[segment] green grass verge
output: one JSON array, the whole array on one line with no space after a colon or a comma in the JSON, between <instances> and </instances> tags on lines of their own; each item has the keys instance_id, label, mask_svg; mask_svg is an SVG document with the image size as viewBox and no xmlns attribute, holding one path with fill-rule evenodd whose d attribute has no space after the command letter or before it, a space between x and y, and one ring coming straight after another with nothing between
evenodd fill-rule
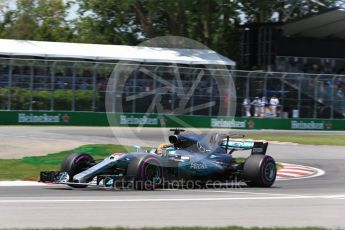
<instances>
[{"instance_id":1,"label":"green grass verge","mask_svg":"<svg viewBox=\"0 0 345 230\"><path fill-rule=\"evenodd\" d=\"M79 152L88 153L92 155L95 159L97 161L101 160L108 156L112 153L118 152L122 152L135 151L133 147L119 145L103 144L98 144L94 145L85 145L78 148L72 150L49 154L45 156L35 156L25 157L21 159L0 159L0 180L37 180L39 175L40 171L58 171L61 163L64 157L72 153ZM236 158L236 162L240 163L244 162L246 158ZM284 166L277 164L278 171Z\"/></svg>"},{"instance_id":2,"label":"green grass verge","mask_svg":"<svg viewBox=\"0 0 345 230\"><path fill-rule=\"evenodd\" d=\"M156 228L147 228L149 227L142 228L124 228L120 227L114 228L93 228L95 227L87 228L65 228L62 230L77 230L75 229L84 230L324 230L327 228L311 227L291 228L276 227L270 228L261 228L255 227L249 228L233 226L228 226L230 227L215 227L211 228L205 227L176 227ZM59 230L57 229L50 229L53 230ZM58 229L61 230L63 229Z\"/></svg>"},{"instance_id":3,"label":"green grass verge","mask_svg":"<svg viewBox=\"0 0 345 230\"><path fill-rule=\"evenodd\" d=\"M269 134L262 133L258 134L250 134L246 135L247 138L251 138L255 139L273 141L288 142L292 142L301 144L316 145L330 145L341 146L345 146L345 135L318 135L312 134L308 135L306 134L301 135L279 134Z\"/></svg>"},{"instance_id":4,"label":"green grass verge","mask_svg":"<svg viewBox=\"0 0 345 230\"><path fill-rule=\"evenodd\" d=\"M61 162L65 156L70 154L74 152L83 152L91 154L96 160L101 160L108 156L112 153L119 152L123 152L134 151L134 149L130 147L118 145L113 145L110 144L106 145L85 145L75 149L56 153L52 153L45 156L35 156L25 157L21 159L0 159L0 179L3 180L9 179L10 180L18 179L21 180L37 180L40 171L50 171L59 170Z\"/></svg>"}]
</instances>

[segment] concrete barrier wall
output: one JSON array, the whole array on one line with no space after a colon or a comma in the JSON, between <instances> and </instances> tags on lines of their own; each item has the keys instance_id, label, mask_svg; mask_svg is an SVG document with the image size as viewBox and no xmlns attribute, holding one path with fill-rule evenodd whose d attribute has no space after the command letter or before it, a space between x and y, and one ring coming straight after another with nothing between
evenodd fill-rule
<instances>
[{"instance_id":1,"label":"concrete barrier wall","mask_svg":"<svg viewBox=\"0 0 345 230\"><path fill-rule=\"evenodd\" d=\"M185 127L208 128L222 128L245 129L268 129L291 130L345 130L345 120L307 119L289 119L267 118L237 118L219 117L197 116L184 116L148 114L110 114L94 112L38 112L16 111L0 111L0 125L55 125L78 126L127 126L134 127L138 126L149 127ZM109 120L111 121L109 125Z\"/></svg>"}]
</instances>

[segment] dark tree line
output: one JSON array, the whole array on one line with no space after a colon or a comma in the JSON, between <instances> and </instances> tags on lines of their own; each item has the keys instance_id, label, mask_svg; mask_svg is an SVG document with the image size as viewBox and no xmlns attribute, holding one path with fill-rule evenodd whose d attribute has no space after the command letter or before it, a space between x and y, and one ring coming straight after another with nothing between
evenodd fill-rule
<instances>
[{"instance_id":1,"label":"dark tree line","mask_svg":"<svg viewBox=\"0 0 345 230\"><path fill-rule=\"evenodd\" d=\"M312 13L316 13L336 6L343 2L338 0L209 0L75 0L16 0L14 7L9 1L3 0L0 4L0 38L75 42L136 45L142 41L159 36L170 35L183 36L196 40L217 51L229 57L236 57L237 38L236 25L243 23L258 22L271 22L286 21Z\"/></svg>"}]
</instances>

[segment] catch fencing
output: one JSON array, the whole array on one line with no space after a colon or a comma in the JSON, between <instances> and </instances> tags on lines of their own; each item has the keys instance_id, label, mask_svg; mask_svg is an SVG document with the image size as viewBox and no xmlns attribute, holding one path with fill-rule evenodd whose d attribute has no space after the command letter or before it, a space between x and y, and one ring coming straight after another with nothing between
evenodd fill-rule
<instances>
[{"instance_id":1,"label":"catch fencing","mask_svg":"<svg viewBox=\"0 0 345 230\"><path fill-rule=\"evenodd\" d=\"M245 116L243 102L245 98L252 100L256 97L265 97L269 100L274 94L278 98L280 103L277 116L283 118L302 118L343 119L345 114L345 75L291 73L252 71L239 71L217 66L191 66L168 63L164 64L146 63L142 64L134 63L123 63L65 60L0 58L0 111L51 111L74 112L78 111L128 113L185 115L202 116L233 116L240 117ZM266 104L263 116L272 117L270 106ZM115 81L109 88L108 81L112 76ZM254 104L250 112L254 115Z\"/></svg>"}]
</instances>

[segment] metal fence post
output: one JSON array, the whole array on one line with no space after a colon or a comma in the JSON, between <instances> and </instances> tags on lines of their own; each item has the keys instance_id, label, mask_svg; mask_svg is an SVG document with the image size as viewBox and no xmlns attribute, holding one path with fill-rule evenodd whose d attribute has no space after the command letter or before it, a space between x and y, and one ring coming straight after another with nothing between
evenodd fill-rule
<instances>
[{"instance_id":1,"label":"metal fence post","mask_svg":"<svg viewBox=\"0 0 345 230\"><path fill-rule=\"evenodd\" d=\"M318 94L318 80L320 76L317 76L315 79L315 84L316 82L314 90L314 106L313 117L314 119L317 118L317 108L318 98L317 100Z\"/></svg>"},{"instance_id":2,"label":"metal fence post","mask_svg":"<svg viewBox=\"0 0 345 230\"><path fill-rule=\"evenodd\" d=\"M211 102L213 99L213 92L212 94L213 88L213 80L211 79L209 87L211 88L211 93L209 93L208 98L209 98L209 102ZM209 112L208 116L212 116L212 106L209 106L208 110L209 108L208 114ZM212 74L210 74L210 77L212 77ZM218 76L216 75L216 77L220 77ZM216 73L218 72L217 70Z\"/></svg>"},{"instance_id":3,"label":"metal fence post","mask_svg":"<svg viewBox=\"0 0 345 230\"><path fill-rule=\"evenodd\" d=\"M284 108L285 102L285 79L287 75L288 74L284 73L281 78L281 98L280 113L281 117L283 117Z\"/></svg>"},{"instance_id":4,"label":"metal fence post","mask_svg":"<svg viewBox=\"0 0 345 230\"><path fill-rule=\"evenodd\" d=\"M7 110L11 110L11 103L12 97L11 93L12 89L12 82L13 74L12 76L13 70L13 64L14 60L12 59L11 58L9 62L8 79L8 97Z\"/></svg>"},{"instance_id":5,"label":"metal fence post","mask_svg":"<svg viewBox=\"0 0 345 230\"><path fill-rule=\"evenodd\" d=\"M73 90L72 96L73 94L72 99L72 103L71 107L72 105L71 111L75 111L76 106L75 103L75 99L76 83L76 64L78 63L74 62L73 64L72 71L72 92Z\"/></svg>"},{"instance_id":6,"label":"metal fence post","mask_svg":"<svg viewBox=\"0 0 345 230\"><path fill-rule=\"evenodd\" d=\"M335 80L337 77L338 76L333 76L332 81L331 96L331 104L330 119L333 119L334 117L334 113L335 105L334 107L335 101Z\"/></svg>"},{"instance_id":7,"label":"metal fence post","mask_svg":"<svg viewBox=\"0 0 345 230\"><path fill-rule=\"evenodd\" d=\"M51 67L51 99L50 110L53 111L54 111L55 105L55 75L56 61L54 61L52 66Z\"/></svg>"},{"instance_id":8,"label":"metal fence post","mask_svg":"<svg viewBox=\"0 0 345 230\"><path fill-rule=\"evenodd\" d=\"M139 70L141 67L140 65L139 69L135 71L133 83L134 88L133 91L133 95L136 95L138 90L137 91L138 84L137 86L138 80L137 82L139 71L141 70ZM136 113L137 109L136 111L136 104L137 104L135 100L133 100L132 103L132 111L130 112L135 113Z\"/></svg>"},{"instance_id":9,"label":"metal fence post","mask_svg":"<svg viewBox=\"0 0 345 230\"><path fill-rule=\"evenodd\" d=\"M96 111L96 105L97 89L97 75L99 63L94 63L93 68L93 75L92 82L93 80L92 84L93 90L92 107L92 111Z\"/></svg>"},{"instance_id":10,"label":"metal fence post","mask_svg":"<svg viewBox=\"0 0 345 230\"><path fill-rule=\"evenodd\" d=\"M32 104L33 106L33 90L34 74L34 62L32 62L30 66L30 95L29 110L32 111L33 109Z\"/></svg>"},{"instance_id":11,"label":"metal fence post","mask_svg":"<svg viewBox=\"0 0 345 230\"><path fill-rule=\"evenodd\" d=\"M302 80L303 76L299 75L298 76L298 97L297 106L299 117L301 114L301 106L302 90Z\"/></svg>"},{"instance_id":12,"label":"metal fence post","mask_svg":"<svg viewBox=\"0 0 345 230\"><path fill-rule=\"evenodd\" d=\"M267 78L269 74L270 73L266 73L265 75L264 73L264 93L263 94L266 98L268 101L267 94Z\"/></svg>"},{"instance_id":13,"label":"metal fence post","mask_svg":"<svg viewBox=\"0 0 345 230\"><path fill-rule=\"evenodd\" d=\"M234 72L232 70L224 69L224 73L220 76L225 77L229 74L228 83L229 86L233 84L230 83L233 83L234 87L235 85L235 77L236 79ZM229 91L228 97L229 105L226 112L226 116L230 116L231 114L231 109L233 98L231 96L235 93L236 97L236 101L237 99L237 96L236 87L233 88L235 88L235 92L230 92ZM235 108L234 116L236 116L236 110ZM234 107L237 107L237 101L236 102L235 100L236 106ZM220 95L219 96L220 98Z\"/></svg>"},{"instance_id":14,"label":"metal fence post","mask_svg":"<svg viewBox=\"0 0 345 230\"><path fill-rule=\"evenodd\" d=\"M250 98L250 80L251 74L254 72L250 72L247 76L246 85L246 94L245 92L246 98Z\"/></svg>"}]
</instances>

